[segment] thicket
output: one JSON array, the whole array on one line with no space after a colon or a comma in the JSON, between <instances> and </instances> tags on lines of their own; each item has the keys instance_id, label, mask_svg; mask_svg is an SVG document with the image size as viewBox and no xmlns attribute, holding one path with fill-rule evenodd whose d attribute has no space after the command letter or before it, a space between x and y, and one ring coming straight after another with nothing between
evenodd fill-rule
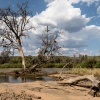
<instances>
[{"instance_id":1,"label":"thicket","mask_svg":"<svg viewBox=\"0 0 100 100\"><path fill-rule=\"evenodd\" d=\"M67 66L65 67L72 68L100 68L100 56L90 56L92 57L85 55L86 56L80 55L78 56L80 57L77 57L73 56L75 57L61 56L56 56L52 57L52 59L48 62L43 65L37 66L39 67L54 68L54 67L57 68L62 68L65 64L70 62L71 63ZM6 57L0 56L0 68L21 68L22 64L21 63L21 57L19 56L14 56ZM30 67L38 62L39 60L37 56L33 56L29 55L30 56L25 56L26 66L27 68Z\"/></svg>"}]
</instances>

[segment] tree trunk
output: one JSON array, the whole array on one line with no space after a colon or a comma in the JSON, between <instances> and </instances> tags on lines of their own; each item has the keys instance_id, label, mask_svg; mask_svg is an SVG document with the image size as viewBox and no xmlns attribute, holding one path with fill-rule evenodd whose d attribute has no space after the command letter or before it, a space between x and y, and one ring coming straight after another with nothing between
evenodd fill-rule
<instances>
[{"instance_id":1,"label":"tree trunk","mask_svg":"<svg viewBox=\"0 0 100 100\"><path fill-rule=\"evenodd\" d=\"M92 75L83 75L85 76L80 76L72 78L66 79L62 80L64 81L58 82L60 83L64 84L62 83L68 84L75 85L79 82L81 81L88 80L92 82L92 86L94 86L98 87L98 86L100 83L100 81L96 79L97 78Z\"/></svg>"},{"instance_id":2,"label":"tree trunk","mask_svg":"<svg viewBox=\"0 0 100 100\"><path fill-rule=\"evenodd\" d=\"M72 78L66 79L62 80L64 81L58 82L58 84L65 84L74 85L78 84L78 82L82 81L87 80L91 81L92 84L91 89L89 93L95 97L96 96L100 96L98 94L100 91L100 81L96 79L97 78L92 75L83 75L85 76L80 76Z\"/></svg>"},{"instance_id":3,"label":"tree trunk","mask_svg":"<svg viewBox=\"0 0 100 100\"><path fill-rule=\"evenodd\" d=\"M65 67L69 65L71 63L66 63L61 70L59 78L63 77L62 76L63 71Z\"/></svg>"},{"instance_id":4,"label":"tree trunk","mask_svg":"<svg viewBox=\"0 0 100 100\"><path fill-rule=\"evenodd\" d=\"M16 37L16 42L18 43L19 47L19 49L18 50L22 58L22 68L25 72L26 69L25 58L24 54L21 43L20 37Z\"/></svg>"},{"instance_id":5,"label":"tree trunk","mask_svg":"<svg viewBox=\"0 0 100 100\"><path fill-rule=\"evenodd\" d=\"M22 58L22 67L24 71L26 70L25 59L25 58L22 47L21 46L19 50L18 48L18 50Z\"/></svg>"},{"instance_id":6,"label":"tree trunk","mask_svg":"<svg viewBox=\"0 0 100 100\"><path fill-rule=\"evenodd\" d=\"M36 68L39 64L35 64L34 66L30 67L28 71L30 72L34 72Z\"/></svg>"}]
</instances>

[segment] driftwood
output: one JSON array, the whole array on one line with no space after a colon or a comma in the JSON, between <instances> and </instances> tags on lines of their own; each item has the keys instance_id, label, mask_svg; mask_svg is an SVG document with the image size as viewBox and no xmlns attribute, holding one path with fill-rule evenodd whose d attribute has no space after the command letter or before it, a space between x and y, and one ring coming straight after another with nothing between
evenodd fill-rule
<instances>
[{"instance_id":1,"label":"driftwood","mask_svg":"<svg viewBox=\"0 0 100 100\"><path fill-rule=\"evenodd\" d=\"M60 78L61 78L64 68L70 64L71 63L66 63L61 70L59 77Z\"/></svg>"},{"instance_id":2,"label":"driftwood","mask_svg":"<svg viewBox=\"0 0 100 100\"><path fill-rule=\"evenodd\" d=\"M87 80L92 82L91 83L92 85L91 86L90 93L91 91L93 96L97 96L98 92L100 92L100 81L98 80L97 79L97 78L92 75L83 75L85 76L80 76L72 78L66 79L62 80L64 81L59 82L59 84L63 84L76 85L81 81Z\"/></svg>"},{"instance_id":3,"label":"driftwood","mask_svg":"<svg viewBox=\"0 0 100 100\"><path fill-rule=\"evenodd\" d=\"M36 67L40 64L35 64L35 65L29 68L28 72L32 72L36 71Z\"/></svg>"}]
</instances>

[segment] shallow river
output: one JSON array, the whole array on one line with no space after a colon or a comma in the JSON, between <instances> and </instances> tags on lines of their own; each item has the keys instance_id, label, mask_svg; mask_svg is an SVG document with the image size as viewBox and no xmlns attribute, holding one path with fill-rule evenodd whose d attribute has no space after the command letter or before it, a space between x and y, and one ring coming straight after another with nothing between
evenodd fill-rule
<instances>
[{"instance_id":1,"label":"shallow river","mask_svg":"<svg viewBox=\"0 0 100 100\"><path fill-rule=\"evenodd\" d=\"M32 82L38 80L42 80L46 81L51 80L55 80L51 77L44 76L35 78L31 76L32 77L24 77L12 76L0 75L0 83L8 82L9 83L17 83L28 82ZM42 68L41 71L47 73L59 72L58 73L61 71L61 68ZM0 68L0 72L8 72L16 70L19 70L19 68ZM65 70L66 72L66 69Z\"/></svg>"}]
</instances>

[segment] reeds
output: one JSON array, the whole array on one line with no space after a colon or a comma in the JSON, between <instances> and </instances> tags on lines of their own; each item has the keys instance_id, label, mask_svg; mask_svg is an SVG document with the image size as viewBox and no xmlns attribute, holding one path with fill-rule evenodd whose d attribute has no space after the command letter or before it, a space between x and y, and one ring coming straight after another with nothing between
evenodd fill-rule
<instances>
[{"instance_id":1,"label":"reeds","mask_svg":"<svg viewBox=\"0 0 100 100\"><path fill-rule=\"evenodd\" d=\"M72 69L67 72L69 73L82 75L84 75L88 74L89 75L100 76L100 68L72 68Z\"/></svg>"}]
</instances>

